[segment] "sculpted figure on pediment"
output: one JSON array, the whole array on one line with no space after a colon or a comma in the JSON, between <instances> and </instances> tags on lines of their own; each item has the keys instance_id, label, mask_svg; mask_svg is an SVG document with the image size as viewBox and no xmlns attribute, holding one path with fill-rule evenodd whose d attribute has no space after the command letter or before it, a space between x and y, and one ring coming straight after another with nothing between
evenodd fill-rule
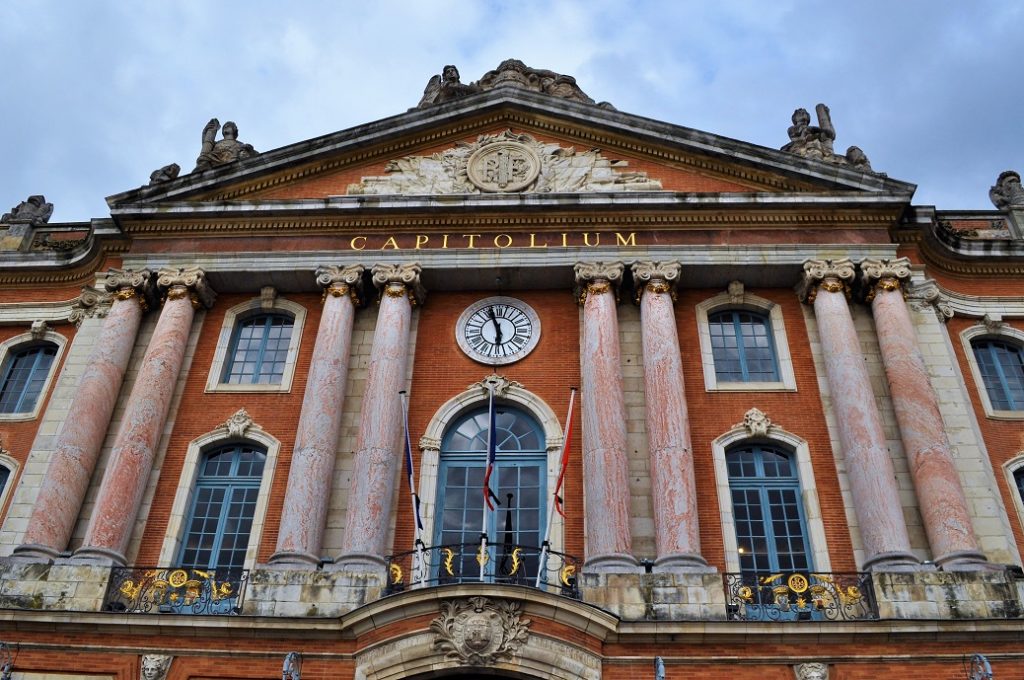
<instances>
[{"instance_id":1,"label":"sculpted figure on pediment","mask_svg":"<svg viewBox=\"0 0 1024 680\"><path fill-rule=\"evenodd\" d=\"M175 163L171 163L151 172L149 186L153 186L159 184L170 181L178 177L180 170L180 166Z\"/></svg>"},{"instance_id":2,"label":"sculpted figure on pediment","mask_svg":"<svg viewBox=\"0 0 1024 680\"><path fill-rule=\"evenodd\" d=\"M1021 183L1021 177L1016 171L1008 170L1000 174L995 185L991 187L989 196L992 202L997 209L1004 211L1016 209L1024 209L1024 188Z\"/></svg>"},{"instance_id":3,"label":"sculpted figure on pediment","mask_svg":"<svg viewBox=\"0 0 1024 680\"><path fill-rule=\"evenodd\" d=\"M528 134L507 130L501 133L482 135L473 143L458 142L450 149L428 156L411 156L390 161L385 168L386 176L364 177L359 184L350 185L347 193L390 195L501 193L522 192L540 193L555 192L638 191L662 190L661 183L648 177L646 173L626 170L628 162L605 158L597 148L579 152L574 147L563 147L556 143L543 143Z\"/></svg>"},{"instance_id":4,"label":"sculpted figure on pediment","mask_svg":"<svg viewBox=\"0 0 1024 680\"><path fill-rule=\"evenodd\" d=\"M440 75L435 75L429 80L422 97L416 108L421 109L453 99L480 91L479 87L474 84L465 84L461 83L459 71L455 65L446 65Z\"/></svg>"},{"instance_id":5,"label":"sculpted figure on pediment","mask_svg":"<svg viewBox=\"0 0 1024 680\"><path fill-rule=\"evenodd\" d=\"M816 107L818 126L811 125L811 117L807 109L799 108L792 114L792 124L787 131L790 141L780 149L783 151L808 158L846 166L859 171L882 175L874 171L866 155L859 146L850 146L844 155L835 153L834 146L836 132L831 120L829 107L820 102Z\"/></svg>"},{"instance_id":6,"label":"sculpted figure on pediment","mask_svg":"<svg viewBox=\"0 0 1024 680\"><path fill-rule=\"evenodd\" d=\"M218 118L212 118L203 129L201 151L197 159L195 170L204 170L259 155L251 144L245 144L238 141L238 127L233 121L226 122L222 129ZM222 132L222 140L215 140L218 129Z\"/></svg>"},{"instance_id":7,"label":"sculpted figure on pediment","mask_svg":"<svg viewBox=\"0 0 1024 680\"><path fill-rule=\"evenodd\" d=\"M32 195L15 207L8 213L3 214L0 218L0 223L16 223L29 224L37 226L48 222L52 214L54 208L52 203L46 203L44 195Z\"/></svg>"}]
</instances>

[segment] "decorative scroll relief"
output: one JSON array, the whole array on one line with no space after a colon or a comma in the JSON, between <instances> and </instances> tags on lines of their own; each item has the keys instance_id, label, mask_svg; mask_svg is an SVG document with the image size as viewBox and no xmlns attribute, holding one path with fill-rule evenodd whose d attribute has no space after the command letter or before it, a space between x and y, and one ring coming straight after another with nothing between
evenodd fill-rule
<instances>
[{"instance_id":1,"label":"decorative scroll relief","mask_svg":"<svg viewBox=\"0 0 1024 680\"><path fill-rule=\"evenodd\" d=\"M528 628L532 621L521 617L519 603L511 601L493 601L485 597L472 597L465 600L447 601L442 603L440 616L432 621L430 629L435 635L433 647L444 653L447 659L474 666L488 665L512 659L528 638Z\"/></svg>"},{"instance_id":2,"label":"decorative scroll relief","mask_svg":"<svg viewBox=\"0 0 1024 680\"><path fill-rule=\"evenodd\" d=\"M361 183L348 186L348 194L396 195L403 194L462 194L528 192L532 193L577 192L644 191L662 190L661 182L649 178L645 172L624 171L629 162L605 158L597 148L578 153L573 147L563 147L556 143L543 143L526 133L518 134L508 130L500 133L480 135L474 143L457 142L453 148L427 156L410 156L390 161L385 168L387 175L362 178Z\"/></svg>"}]
</instances>

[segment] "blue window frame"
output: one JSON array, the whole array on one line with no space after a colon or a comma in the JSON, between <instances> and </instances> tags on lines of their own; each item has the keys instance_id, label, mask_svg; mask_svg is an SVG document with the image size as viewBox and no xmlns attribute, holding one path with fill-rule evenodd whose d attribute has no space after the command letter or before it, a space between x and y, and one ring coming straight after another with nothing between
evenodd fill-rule
<instances>
[{"instance_id":1,"label":"blue window frame","mask_svg":"<svg viewBox=\"0 0 1024 680\"><path fill-rule=\"evenodd\" d=\"M993 339L980 339L971 342L972 347L982 378L987 395L994 410L1024 410L1024 351L1018 346L1005 341Z\"/></svg>"},{"instance_id":2,"label":"blue window frame","mask_svg":"<svg viewBox=\"0 0 1024 680\"><path fill-rule=\"evenodd\" d=\"M30 346L11 352L4 365L0 382L0 413L8 414L29 413L34 410L48 379L51 367L57 352L57 346L52 343L44 343Z\"/></svg>"},{"instance_id":3,"label":"blue window frame","mask_svg":"<svg viewBox=\"0 0 1024 680\"><path fill-rule=\"evenodd\" d=\"M486 572L489 578L513 580L536 574L539 547L543 537L546 501L546 444L543 431L535 419L522 410L496 404L496 461L491 477L491 486L502 504L488 514L487 535L491 546ZM438 518L435 527L435 545L451 545L458 555L454 569L455 579L478 579L480 569L475 548L480 542L483 513L483 481L485 473L488 436L488 409L484 407L464 415L451 425L443 438L437 500ZM521 546L522 566L510 577L507 545ZM454 549L465 543L465 549Z\"/></svg>"},{"instance_id":4,"label":"blue window frame","mask_svg":"<svg viewBox=\"0 0 1024 680\"><path fill-rule=\"evenodd\" d=\"M211 451L203 457L199 476L194 489L178 563L181 567L204 569L240 569L244 563L265 461L265 453L262 449L244 444L234 444Z\"/></svg>"},{"instance_id":5,"label":"blue window frame","mask_svg":"<svg viewBox=\"0 0 1024 680\"><path fill-rule=\"evenodd\" d=\"M280 384L286 367L294 320L291 315L279 313L249 315L237 322L233 334L222 378L222 383L233 384Z\"/></svg>"},{"instance_id":6,"label":"blue window frame","mask_svg":"<svg viewBox=\"0 0 1024 680\"><path fill-rule=\"evenodd\" d=\"M780 381L771 323L766 315L744 310L726 310L709 315L708 321L716 378L723 382L775 382Z\"/></svg>"},{"instance_id":7,"label":"blue window frame","mask_svg":"<svg viewBox=\"0 0 1024 680\"><path fill-rule=\"evenodd\" d=\"M808 572L812 564L809 542L806 538L806 527L799 483L794 457L789 453L777 448L763 445L745 445L728 451L726 457L739 553L740 567L745 576L763 575L780 572Z\"/></svg>"}]
</instances>

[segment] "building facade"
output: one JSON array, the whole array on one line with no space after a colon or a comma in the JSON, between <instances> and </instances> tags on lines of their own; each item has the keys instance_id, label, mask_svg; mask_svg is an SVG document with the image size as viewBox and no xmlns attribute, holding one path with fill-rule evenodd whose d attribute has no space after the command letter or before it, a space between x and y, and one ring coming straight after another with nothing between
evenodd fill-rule
<instances>
[{"instance_id":1,"label":"building facade","mask_svg":"<svg viewBox=\"0 0 1024 680\"><path fill-rule=\"evenodd\" d=\"M814 680L900 676L1024 678L1024 191L1014 171L997 176L990 211L950 211L912 204L915 186L874 171L858 146L838 154L828 107L795 111L785 146L774 150L628 114L589 99L572 78L510 60L468 85L451 66L430 81L418 106L397 116L264 153L239 140L238 125L210 120L192 173L173 163L154 172L148 185L107 198L111 213L87 223L49 223L52 205L34 195L3 216L0 247L0 658L14 678L209 678L304 677L373 680L483 674L517 678L738 677Z\"/></svg>"}]
</instances>

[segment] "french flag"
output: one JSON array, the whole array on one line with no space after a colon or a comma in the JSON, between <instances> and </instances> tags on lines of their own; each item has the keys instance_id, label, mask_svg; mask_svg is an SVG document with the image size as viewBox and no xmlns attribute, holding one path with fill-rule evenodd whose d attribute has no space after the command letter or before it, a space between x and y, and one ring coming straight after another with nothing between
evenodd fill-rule
<instances>
[{"instance_id":1,"label":"french flag","mask_svg":"<svg viewBox=\"0 0 1024 680\"><path fill-rule=\"evenodd\" d=\"M489 510L494 510L493 499L500 505L496 495L490 487L490 480L496 460L496 416L494 400L494 389L491 385L489 397L489 420L488 431L487 464L483 484L484 501Z\"/></svg>"}]
</instances>

